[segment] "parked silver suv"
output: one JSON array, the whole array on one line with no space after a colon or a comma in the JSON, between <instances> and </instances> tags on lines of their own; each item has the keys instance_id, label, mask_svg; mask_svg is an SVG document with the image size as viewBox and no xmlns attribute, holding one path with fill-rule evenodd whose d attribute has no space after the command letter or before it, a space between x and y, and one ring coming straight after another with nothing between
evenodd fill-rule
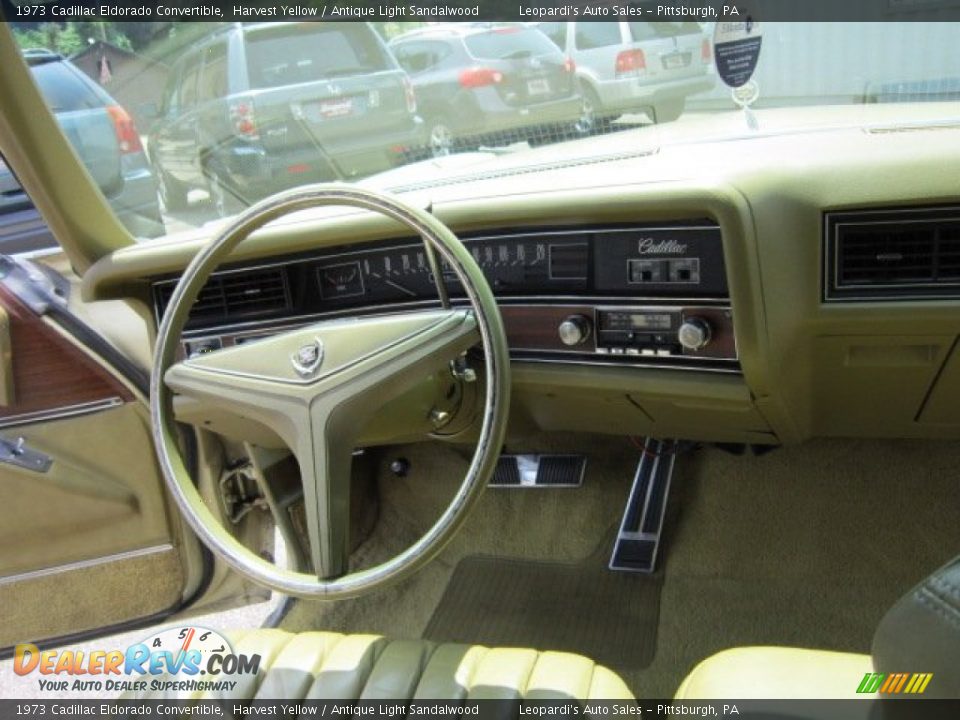
<instances>
[{"instance_id":1,"label":"parked silver suv","mask_svg":"<svg viewBox=\"0 0 960 720\"><path fill-rule=\"evenodd\" d=\"M687 96L711 90L716 82L712 66L712 46L707 32L696 22L624 22L543 22L536 25L575 62L583 100L581 130L588 131L627 112L648 111L655 123L673 121L682 113Z\"/></svg>"}]
</instances>

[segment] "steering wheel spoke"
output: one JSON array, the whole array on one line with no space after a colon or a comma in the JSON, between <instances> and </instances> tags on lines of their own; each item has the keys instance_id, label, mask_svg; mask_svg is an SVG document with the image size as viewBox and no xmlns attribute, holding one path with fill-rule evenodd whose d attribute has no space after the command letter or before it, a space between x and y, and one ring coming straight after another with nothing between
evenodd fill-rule
<instances>
[{"instance_id":1,"label":"steering wheel spoke","mask_svg":"<svg viewBox=\"0 0 960 720\"><path fill-rule=\"evenodd\" d=\"M350 484L352 445L347 437L343 443L333 436L335 430L327 425L331 419L321 408L306 413L299 438L291 445L301 470L308 553L315 574L322 579L336 579L347 572L349 548ZM349 434L348 428L339 429Z\"/></svg>"}]
</instances>

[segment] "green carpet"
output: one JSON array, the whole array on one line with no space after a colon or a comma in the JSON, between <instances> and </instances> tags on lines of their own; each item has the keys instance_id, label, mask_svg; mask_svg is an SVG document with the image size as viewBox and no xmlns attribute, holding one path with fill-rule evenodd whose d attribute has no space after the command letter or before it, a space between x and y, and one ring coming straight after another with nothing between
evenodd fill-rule
<instances>
[{"instance_id":1,"label":"green carpet","mask_svg":"<svg viewBox=\"0 0 960 720\"><path fill-rule=\"evenodd\" d=\"M640 697L669 697L696 662L719 650L737 645L776 644L867 652L875 626L886 609L915 582L960 551L960 525L955 518L960 503L960 444L947 442L825 440L779 450L761 457L733 456L716 449L702 449L678 459L672 491L656 640L648 639L634 662L611 663ZM462 560L479 554L525 562L579 563L590 557L619 518L636 463L636 452L626 440L597 436L544 436L527 446L507 448L512 452L527 450L585 452L590 458L583 487L575 490L489 490L471 518L438 559L405 583L378 594L340 603L298 602L284 622L284 628L379 632L396 637L422 637L443 598ZM394 449L380 458L380 517L375 530L352 559L358 565L372 564L408 546L440 512L468 465L462 452L436 443ZM397 454L411 459L410 476L396 479L385 468ZM611 592L609 604L633 603L636 590L625 586ZM474 620L474 627L507 622L495 607ZM597 649L593 637L578 642L586 649Z\"/></svg>"},{"instance_id":2,"label":"green carpet","mask_svg":"<svg viewBox=\"0 0 960 720\"><path fill-rule=\"evenodd\" d=\"M444 594L423 634L426 639L500 646L546 648L583 654L604 665L639 670L651 663L655 653L662 574L614 573L606 569L613 535L598 552L578 563L541 562L480 555L466 557L457 564Z\"/></svg>"}]
</instances>

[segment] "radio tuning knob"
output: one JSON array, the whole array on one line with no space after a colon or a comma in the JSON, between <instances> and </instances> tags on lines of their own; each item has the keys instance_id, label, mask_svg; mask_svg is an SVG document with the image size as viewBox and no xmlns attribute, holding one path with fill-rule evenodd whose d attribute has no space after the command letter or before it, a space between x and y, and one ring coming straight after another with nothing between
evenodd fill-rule
<instances>
[{"instance_id":1,"label":"radio tuning knob","mask_svg":"<svg viewBox=\"0 0 960 720\"><path fill-rule=\"evenodd\" d=\"M568 346L574 346L582 344L589 338L591 329L591 324L589 319L582 315L571 315L562 321L558 327L558 335L562 343Z\"/></svg>"},{"instance_id":2,"label":"radio tuning knob","mask_svg":"<svg viewBox=\"0 0 960 720\"><path fill-rule=\"evenodd\" d=\"M678 331L678 342L686 349L692 351L698 351L705 347L710 341L712 337L712 330L710 325L706 320L696 317L685 318Z\"/></svg>"}]
</instances>

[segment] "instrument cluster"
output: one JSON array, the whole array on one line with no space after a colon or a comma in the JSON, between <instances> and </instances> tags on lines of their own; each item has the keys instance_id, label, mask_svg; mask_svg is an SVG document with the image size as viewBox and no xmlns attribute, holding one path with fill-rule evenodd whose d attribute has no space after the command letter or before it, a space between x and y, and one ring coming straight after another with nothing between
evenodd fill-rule
<instances>
[{"instance_id":1,"label":"instrument cluster","mask_svg":"<svg viewBox=\"0 0 960 720\"><path fill-rule=\"evenodd\" d=\"M517 231L462 238L465 246L484 274L499 301L512 352L517 357L555 361L640 362L707 368L706 362L735 371L736 351L719 228L707 221L680 225ZM454 273L439 257L435 260L417 238L380 243L339 248L255 266L234 266L213 274L194 306L185 336L187 354L210 351L229 344L254 341L291 324L302 324L322 316L388 312L438 303L437 271L452 301L461 302L464 293ZM176 280L170 279L154 284L158 319Z\"/></svg>"}]
</instances>

